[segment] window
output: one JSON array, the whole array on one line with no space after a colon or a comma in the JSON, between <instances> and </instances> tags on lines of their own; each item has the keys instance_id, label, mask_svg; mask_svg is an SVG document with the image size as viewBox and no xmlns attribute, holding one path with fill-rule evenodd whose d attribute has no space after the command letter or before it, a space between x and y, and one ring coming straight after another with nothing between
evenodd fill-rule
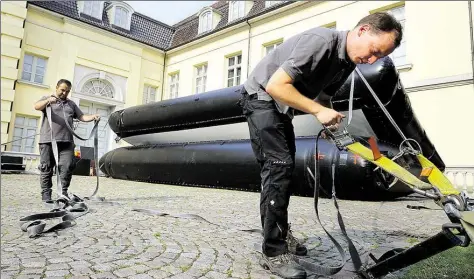
<instances>
[{"instance_id":1,"label":"window","mask_svg":"<svg viewBox=\"0 0 474 279\"><path fill-rule=\"evenodd\" d=\"M275 43L270 45L266 45L265 48L265 55L269 54L272 51L279 45L283 42L277 42L279 43Z\"/></svg>"},{"instance_id":2,"label":"window","mask_svg":"<svg viewBox=\"0 0 474 279\"><path fill-rule=\"evenodd\" d=\"M146 85L144 86L143 97L143 104L151 103L156 101L156 88L148 85Z\"/></svg>"},{"instance_id":3,"label":"window","mask_svg":"<svg viewBox=\"0 0 474 279\"><path fill-rule=\"evenodd\" d=\"M101 13L101 9L102 1L84 1L82 14L83 13L89 15L93 17L101 19L102 17Z\"/></svg>"},{"instance_id":4,"label":"window","mask_svg":"<svg viewBox=\"0 0 474 279\"><path fill-rule=\"evenodd\" d=\"M33 153L35 148L36 134L37 129L38 125L38 118L30 118L23 116L19 116L17 115L15 119L15 125L14 129L12 147L12 151Z\"/></svg>"},{"instance_id":5,"label":"window","mask_svg":"<svg viewBox=\"0 0 474 279\"><path fill-rule=\"evenodd\" d=\"M42 58L35 56L27 54L25 54L23 64L23 68L22 75L21 79L26 81L43 84L44 79L46 63L46 60Z\"/></svg>"},{"instance_id":6,"label":"window","mask_svg":"<svg viewBox=\"0 0 474 279\"><path fill-rule=\"evenodd\" d=\"M176 98L178 97L179 87L179 73L175 73L175 74L170 75L170 83L169 81L170 88L169 90L170 98Z\"/></svg>"},{"instance_id":7,"label":"window","mask_svg":"<svg viewBox=\"0 0 474 279\"><path fill-rule=\"evenodd\" d=\"M231 1L229 5L229 22L235 20L244 16L245 1Z\"/></svg>"},{"instance_id":8,"label":"window","mask_svg":"<svg viewBox=\"0 0 474 279\"><path fill-rule=\"evenodd\" d=\"M207 64L203 64L205 65L197 66L196 69L196 89L195 93L200 93L205 92L206 88L207 72Z\"/></svg>"},{"instance_id":9,"label":"window","mask_svg":"<svg viewBox=\"0 0 474 279\"><path fill-rule=\"evenodd\" d=\"M269 7L283 2L285 1L265 1L265 7Z\"/></svg>"},{"instance_id":10,"label":"window","mask_svg":"<svg viewBox=\"0 0 474 279\"><path fill-rule=\"evenodd\" d=\"M406 55L406 36L403 36L400 46L391 54L389 56L393 61L396 66L404 65L407 64ZM405 6L401 6L388 10L387 12L394 16L401 24L404 31L405 28Z\"/></svg>"},{"instance_id":11,"label":"window","mask_svg":"<svg viewBox=\"0 0 474 279\"><path fill-rule=\"evenodd\" d=\"M240 84L241 76L241 61L242 56L240 53L239 55L228 58L228 72L227 87L230 87L235 86Z\"/></svg>"},{"instance_id":12,"label":"window","mask_svg":"<svg viewBox=\"0 0 474 279\"><path fill-rule=\"evenodd\" d=\"M212 12L210 11L206 11L200 16L199 27L199 33L202 33L208 31L212 29Z\"/></svg>"},{"instance_id":13,"label":"window","mask_svg":"<svg viewBox=\"0 0 474 279\"><path fill-rule=\"evenodd\" d=\"M117 6L115 9L114 24L115 25L122 28L127 29L128 17L128 10L125 9L125 8Z\"/></svg>"},{"instance_id":14,"label":"window","mask_svg":"<svg viewBox=\"0 0 474 279\"><path fill-rule=\"evenodd\" d=\"M104 97L109 98L114 98L114 87L108 81L100 79L91 79L85 83L81 90L82 93L91 95L95 95Z\"/></svg>"}]
</instances>

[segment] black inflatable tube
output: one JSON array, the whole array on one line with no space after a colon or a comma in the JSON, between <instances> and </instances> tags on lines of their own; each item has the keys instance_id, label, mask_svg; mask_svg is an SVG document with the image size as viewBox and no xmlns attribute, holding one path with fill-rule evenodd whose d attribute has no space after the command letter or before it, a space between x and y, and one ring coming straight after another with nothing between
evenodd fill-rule
<instances>
[{"instance_id":1,"label":"black inflatable tube","mask_svg":"<svg viewBox=\"0 0 474 279\"><path fill-rule=\"evenodd\" d=\"M113 178L176 185L222 188L236 190L260 191L260 180L259 167L253 154L249 140L237 140L235 141L222 141L176 144L170 144L124 147L113 150L105 154L100 160L100 168L103 173ZM391 181L386 181L381 173L373 171L374 165L348 152L340 151L330 142L320 139L319 144L320 171L321 185L324 189L320 194L327 197L326 193L331 193L332 179L330 170L333 163L336 167L335 182L337 197L345 199L370 200L391 199L409 194L411 190L402 183L398 183L389 190L385 189ZM305 137L296 139L297 152L295 159L294 183L292 195L312 196L314 182L306 169L310 167L314 175L315 137ZM397 152L397 148L390 144L380 143L380 148L382 152L391 157ZM419 172L418 168L410 171ZM365 143L365 138L359 140Z\"/></svg>"}]
</instances>

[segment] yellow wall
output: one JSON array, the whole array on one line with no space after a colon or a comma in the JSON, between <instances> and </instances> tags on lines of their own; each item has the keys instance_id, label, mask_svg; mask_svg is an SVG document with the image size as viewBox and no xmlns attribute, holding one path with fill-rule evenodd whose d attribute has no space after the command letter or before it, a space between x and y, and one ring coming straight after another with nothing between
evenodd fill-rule
<instances>
[{"instance_id":1,"label":"yellow wall","mask_svg":"<svg viewBox=\"0 0 474 279\"><path fill-rule=\"evenodd\" d=\"M9 133L12 129L9 124L12 115L11 110L11 104L15 98L15 90L14 85L18 75L17 63L20 56L20 45L24 34L23 23L27 14L26 1L2 1L1 4L1 65L1 143L7 142L9 138ZM2 145L1 150L5 150L6 145Z\"/></svg>"},{"instance_id":2,"label":"yellow wall","mask_svg":"<svg viewBox=\"0 0 474 279\"><path fill-rule=\"evenodd\" d=\"M63 20L55 15L29 7L26 19L25 32L25 41L21 49L21 57L18 74L18 78L21 78L23 60L25 53L36 55L48 59L43 85L33 84L19 80L16 90L16 95L12 112L11 121L14 122L16 115L23 115L41 118L41 113L33 109L34 102L43 96L52 94L59 79L64 78L69 80L74 84L74 72L76 64L103 71L126 78L126 90L123 104L115 109L138 105L142 103L143 83L155 86L160 90L161 85L163 62L163 53L159 50L145 46L128 39L112 34L73 20ZM75 98L74 87L69 97ZM38 135L36 142L40 139Z\"/></svg>"}]
</instances>

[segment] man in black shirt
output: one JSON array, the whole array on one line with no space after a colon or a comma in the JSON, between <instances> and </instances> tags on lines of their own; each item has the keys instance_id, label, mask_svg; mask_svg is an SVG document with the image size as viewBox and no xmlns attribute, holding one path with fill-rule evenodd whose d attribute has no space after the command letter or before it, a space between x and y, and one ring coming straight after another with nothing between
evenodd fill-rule
<instances>
[{"instance_id":1,"label":"man in black shirt","mask_svg":"<svg viewBox=\"0 0 474 279\"><path fill-rule=\"evenodd\" d=\"M354 70L356 64L372 63L389 54L400 45L402 37L402 27L396 19L387 13L375 13L364 17L351 31L337 31L324 28L313 28L292 37L280 45L260 61L250 75L244 86L241 104L248 123L252 147L257 160L261 167L261 190L260 213L264 236L262 247L264 263L271 271L285 278L305 278L306 274L303 268L294 262L292 255L306 255L307 249L292 236L288 221L288 209L291 187L291 178L294 167L295 145L295 137L292 122L294 109L313 115L324 125L335 131L345 115L332 109L330 99Z\"/></svg>"}]
</instances>

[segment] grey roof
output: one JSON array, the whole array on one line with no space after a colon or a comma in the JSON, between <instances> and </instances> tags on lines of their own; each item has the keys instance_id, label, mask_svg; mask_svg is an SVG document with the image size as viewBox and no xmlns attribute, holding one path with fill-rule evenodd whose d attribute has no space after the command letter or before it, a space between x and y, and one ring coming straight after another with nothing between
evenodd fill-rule
<instances>
[{"instance_id":1,"label":"grey roof","mask_svg":"<svg viewBox=\"0 0 474 279\"><path fill-rule=\"evenodd\" d=\"M28 1L28 4L34 5L80 21L114 33L157 48L163 50L167 50L181 46L192 41L206 36L250 19L291 3L296 1L286 1L266 8L264 0L255 0L252 8L246 16L228 23L228 17L229 1L218 1L210 6L222 15L221 20L213 30L202 34L198 34L199 20L197 13L184 19L176 24L171 26L136 12L132 14L130 29L129 31L109 23L106 8L110 3L105 1L104 11L101 20L95 18L84 14L79 14L76 1Z\"/></svg>"},{"instance_id":2,"label":"grey roof","mask_svg":"<svg viewBox=\"0 0 474 279\"><path fill-rule=\"evenodd\" d=\"M92 25L148 45L159 49L164 50L169 46L174 29L170 26L141 14L135 12L132 14L131 21L130 30L128 30L121 28L109 23L108 17L105 9L109 3L105 3L104 11L102 16L102 20L83 14L79 15L76 1L28 1L28 4L34 5L63 15Z\"/></svg>"}]
</instances>

